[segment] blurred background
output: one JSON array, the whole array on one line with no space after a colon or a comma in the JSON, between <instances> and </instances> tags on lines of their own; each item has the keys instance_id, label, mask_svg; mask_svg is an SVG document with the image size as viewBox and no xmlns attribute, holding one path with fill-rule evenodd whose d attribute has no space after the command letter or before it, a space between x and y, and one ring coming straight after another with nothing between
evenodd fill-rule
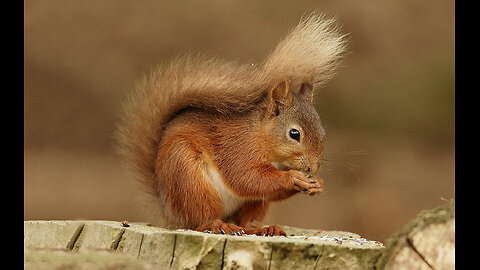
<instances>
[{"instance_id":1,"label":"blurred background","mask_svg":"<svg viewBox=\"0 0 480 270\"><path fill-rule=\"evenodd\" d=\"M338 18L343 32L350 34L349 52L335 78L325 87L316 93L316 106L328 135L322 175L325 180L325 193L314 197L297 195L290 199L273 205L266 222L316 229L352 231L371 239L381 241L403 226L421 210L436 207L455 197L455 2L426 0L316 1L219 1L133 1L129 0L35 1L25 0L24 14L24 219L93 219L145 221L149 214L140 203L141 193L115 152L113 135L127 94L131 91L136 81L160 62L168 61L178 54L201 52L247 63L261 61L301 18L314 10L326 12L329 16Z\"/></svg>"}]
</instances>

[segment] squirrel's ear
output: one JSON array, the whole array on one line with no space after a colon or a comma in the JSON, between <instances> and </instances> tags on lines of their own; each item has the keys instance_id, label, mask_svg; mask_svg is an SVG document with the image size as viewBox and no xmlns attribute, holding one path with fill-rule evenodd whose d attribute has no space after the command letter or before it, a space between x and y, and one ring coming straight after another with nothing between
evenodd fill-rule
<instances>
[{"instance_id":1,"label":"squirrel's ear","mask_svg":"<svg viewBox=\"0 0 480 270\"><path fill-rule=\"evenodd\" d=\"M313 104L313 85L309 83L305 82L301 84L300 91L299 90L300 95L304 96L307 101L311 104Z\"/></svg>"},{"instance_id":2,"label":"squirrel's ear","mask_svg":"<svg viewBox=\"0 0 480 270\"><path fill-rule=\"evenodd\" d=\"M290 84L286 81L282 81L274 87L269 90L267 94L266 105L267 112L268 116L278 116L283 108L290 106L292 103L292 96L290 90Z\"/></svg>"}]
</instances>

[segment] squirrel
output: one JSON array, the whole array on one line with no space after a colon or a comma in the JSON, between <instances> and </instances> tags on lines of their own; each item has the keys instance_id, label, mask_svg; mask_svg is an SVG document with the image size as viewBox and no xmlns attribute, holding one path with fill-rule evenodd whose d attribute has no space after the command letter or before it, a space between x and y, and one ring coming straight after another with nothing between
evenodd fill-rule
<instances>
[{"instance_id":1,"label":"squirrel","mask_svg":"<svg viewBox=\"0 0 480 270\"><path fill-rule=\"evenodd\" d=\"M324 191L323 180L315 175L319 171L324 150L325 132L313 103L314 89L324 85L333 76L346 48L345 35L341 34L335 20L315 12L299 20L299 24L283 39L264 61L257 64L242 64L201 56L183 56L157 68L136 85L136 89L126 102L124 116L118 127L118 144L120 152L145 186L161 216L162 226L173 229L188 229L212 233L235 235L251 234L270 236L287 235L279 225L261 227L271 202L287 199L298 193L313 195Z\"/></svg>"}]
</instances>

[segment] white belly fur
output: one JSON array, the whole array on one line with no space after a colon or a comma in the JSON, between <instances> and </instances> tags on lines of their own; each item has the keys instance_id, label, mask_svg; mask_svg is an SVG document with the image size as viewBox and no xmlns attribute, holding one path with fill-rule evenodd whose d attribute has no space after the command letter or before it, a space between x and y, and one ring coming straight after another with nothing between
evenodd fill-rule
<instances>
[{"instance_id":1,"label":"white belly fur","mask_svg":"<svg viewBox=\"0 0 480 270\"><path fill-rule=\"evenodd\" d=\"M224 217L229 216L239 209L246 199L240 197L231 191L225 184L220 174L215 166L211 164L207 167L207 171L208 178L211 182L219 194L222 200L224 208Z\"/></svg>"}]
</instances>

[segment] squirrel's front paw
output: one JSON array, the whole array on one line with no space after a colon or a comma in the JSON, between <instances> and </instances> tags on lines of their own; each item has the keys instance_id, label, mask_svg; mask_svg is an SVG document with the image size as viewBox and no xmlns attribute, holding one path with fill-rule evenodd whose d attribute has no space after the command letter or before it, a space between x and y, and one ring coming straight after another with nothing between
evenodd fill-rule
<instances>
[{"instance_id":1,"label":"squirrel's front paw","mask_svg":"<svg viewBox=\"0 0 480 270\"><path fill-rule=\"evenodd\" d=\"M312 196L318 193L322 193L324 189L323 181L324 180L320 178L315 176L305 175L303 172L292 170L288 172L291 174L291 184L293 185L293 189L297 191L301 192L305 194L312 195Z\"/></svg>"}]
</instances>

